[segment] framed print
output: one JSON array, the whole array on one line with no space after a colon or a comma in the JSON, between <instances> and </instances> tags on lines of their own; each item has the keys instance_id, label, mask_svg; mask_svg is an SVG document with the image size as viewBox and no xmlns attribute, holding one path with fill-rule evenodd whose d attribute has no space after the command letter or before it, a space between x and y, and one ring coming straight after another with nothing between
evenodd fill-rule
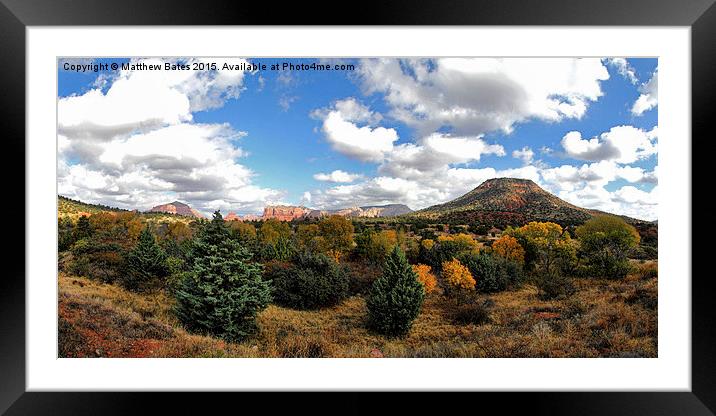
<instances>
[{"instance_id":1,"label":"framed print","mask_svg":"<svg viewBox=\"0 0 716 416\"><path fill-rule=\"evenodd\" d=\"M26 262L12 261L2 289L2 410L15 415L55 409L67 414L138 411L138 392L332 391L347 411L370 412L372 400L356 391L464 391L514 410L554 414L657 413L711 414L716 407L709 283L692 270L692 257L708 246L692 241L692 180L693 154L694 138L705 130L712 94L714 8L709 0L688 5L634 1L617 6L555 1L544 4L461 4L456 10L428 4L403 10L398 4L364 7L327 25L291 26L295 5L266 22L254 4L232 14L218 4L199 10L177 3L150 2L134 5L4 1L2 9L4 119L9 150L26 155L9 161L8 195L23 195L25 226L9 244ZM316 402L301 396L274 404L277 412ZM174 393L171 406L205 412L200 397L188 406ZM13 178L25 171L25 186Z\"/></svg>"}]
</instances>

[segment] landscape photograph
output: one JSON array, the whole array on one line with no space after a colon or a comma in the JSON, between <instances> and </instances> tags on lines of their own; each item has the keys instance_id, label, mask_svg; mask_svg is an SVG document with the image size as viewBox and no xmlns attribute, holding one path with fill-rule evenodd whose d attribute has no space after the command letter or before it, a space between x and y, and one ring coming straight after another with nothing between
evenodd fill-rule
<instances>
[{"instance_id":1,"label":"landscape photograph","mask_svg":"<svg viewBox=\"0 0 716 416\"><path fill-rule=\"evenodd\" d=\"M57 59L57 356L61 358L658 358L658 59L621 57L583 58L373 58L130 57Z\"/></svg>"}]
</instances>

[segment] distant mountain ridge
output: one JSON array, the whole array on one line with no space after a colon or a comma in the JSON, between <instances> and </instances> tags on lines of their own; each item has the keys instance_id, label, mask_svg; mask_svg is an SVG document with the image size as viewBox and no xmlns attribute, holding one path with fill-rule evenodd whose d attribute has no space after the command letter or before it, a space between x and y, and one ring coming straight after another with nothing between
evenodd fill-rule
<instances>
[{"instance_id":1,"label":"distant mountain ridge","mask_svg":"<svg viewBox=\"0 0 716 416\"><path fill-rule=\"evenodd\" d=\"M396 216L412 212L408 206L401 204L390 204L386 205L365 206L331 210L319 210L300 206L278 205L270 205L265 207L262 215L247 214L239 215L234 212L230 212L224 215L224 220L252 221L270 219L276 219L284 221L307 218L320 218L332 215L341 215L354 218L361 217L383 217ZM89 204L58 195L58 215L88 215L101 212L129 212L129 210L97 204ZM150 214L164 214L177 215L189 218L206 218L202 213L186 204L179 201L154 206L145 213Z\"/></svg>"},{"instance_id":2,"label":"distant mountain ridge","mask_svg":"<svg viewBox=\"0 0 716 416\"><path fill-rule=\"evenodd\" d=\"M261 216L250 215L240 216L231 211L225 218L228 220L239 220L244 221L276 219L282 221L288 221L301 219L320 218L333 215L338 215L353 218L366 218L389 217L401 215L412 212L408 206L401 204L389 204L385 205L368 206L329 210L323 210L313 209L302 206L276 205L272 206L266 206Z\"/></svg>"},{"instance_id":3,"label":"distant mountain ridge","mask_svg":"<svg viewBox=\"0 0 716 416\"><path fill-rule=\"evenodd\" d=\"M496 178L487 180L469 192L451 201L415 211L402 204L395 204L353 207L341 209L325 210L312 209L304 206L270 205L265 207L262 215L238 215L231 211L224 216L225 220L253 221L271 219L286 221L326 217L332 215L340 215L352 218L368 218L397 217L402 220L421 219L433 222L459 224L472 224L503 227L509 225L520 226L532 221L551 221L567 227L579 225L596 215L608 214L601 211L583 208L567 202L543 189L531 180L512 178ZM70 213L75 216L105 211L126 211L121 209L98 205L88 204L58 195L59 214ZM153 207L148 213L164 213L178 215L190 218L206 218L200 212L181 202L174 202ZM646 221L623 216L619 216L629 223L637 227L640 231L658 228L658 221Z\"/></svg>"},{"instance_id":4,"label":"distant mountain ridge","mask_svg":"<svg viewBox=\"0 0 716 416\"><path fill-rule=\"evenodd\" d=\"M317 218L333 215L339 215L349 217L364 218L392 217L414 212L407 205L401 204L390 204L386 205L381 205L354 207L330 210L314 210L309 213L308 217Z\"/></svg>"}]
</instances>

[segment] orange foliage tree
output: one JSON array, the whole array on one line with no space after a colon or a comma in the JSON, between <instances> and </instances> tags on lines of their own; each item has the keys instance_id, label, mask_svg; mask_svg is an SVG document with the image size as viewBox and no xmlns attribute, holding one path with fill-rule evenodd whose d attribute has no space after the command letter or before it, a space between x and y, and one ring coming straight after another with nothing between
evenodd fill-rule
<instances>
[{"instance_id":1,"label":"orange foliage tree","mask_svg":"<svg viewBox=\"0 0 716 416\"><path fill-rule=\"evenodd\" d=\"M425 290L425 293L430 293L434 292L437 286L437 280L435 276L432 272L430 266L423 264L412 265L413 270L417 274L418 280L423 286Z\"/></svg>"},{"instance_id":2,"label":"orange foliage tree","mask_svg":"<svg viewBox=\"0 0 716 416\"><path fill-rule=\"evenodd\" d=\"M505 235L496 240L492 245L492 249L495 254L508 260L511 260L523 264L525 256L525 251L516 238L509 235Z\"/></svg>"}]
</instances>

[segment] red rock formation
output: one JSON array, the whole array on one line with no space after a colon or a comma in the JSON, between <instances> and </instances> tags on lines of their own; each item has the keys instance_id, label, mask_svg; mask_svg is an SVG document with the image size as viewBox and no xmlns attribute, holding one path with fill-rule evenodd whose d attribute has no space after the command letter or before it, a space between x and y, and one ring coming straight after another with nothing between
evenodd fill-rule
<instances>
[{"instance_id":1,"label":"red rock formation","mask_svg":"<svg viewBox=\"0 0 716 416\"><path fill-rule=\"evenodd\" d=\"M224 218L225 221L229 221L236 220L240 221L242 220L240 216L233 212L229 212Z\"/></svg>"},{"instance_id":2,"label":"red rock formation","mask_svg":"<svg viewBox=\"0 0 716 416\"><path fill-rule=\"evenodd\" d=\"M262 218L263 217L251 214L247 214L243 216L237 214L233 212L228 213L224 218L225 221L230 221L234 220L239 221L248 221L261 220Z\"/></svg>"},{"instance_id":3,"label":"red rock formation","mask_svg":"<svg viewBox=\"0 0 716 416\"><path fill-rule=\"evenodd\" d=\"M311 210L305 207L287 206L277 206L265 206L262 218L263 220L272 219L276 219L280 221L292 221L290 220L301 218L308 214Z\"/></svg>"},{"instance_id":4,"label":"red rock formation","mask_svg":"<svg viewBox=\"0 0 716 416\"><path fill-rule=\"evenodd\" d=\"M176 201L168 204L160 205L153 207L149 212L161 212L179 215L200 218L204 218L204 216L198 211L192 208L189 205Z\"/></svg>"}]
</instances>

